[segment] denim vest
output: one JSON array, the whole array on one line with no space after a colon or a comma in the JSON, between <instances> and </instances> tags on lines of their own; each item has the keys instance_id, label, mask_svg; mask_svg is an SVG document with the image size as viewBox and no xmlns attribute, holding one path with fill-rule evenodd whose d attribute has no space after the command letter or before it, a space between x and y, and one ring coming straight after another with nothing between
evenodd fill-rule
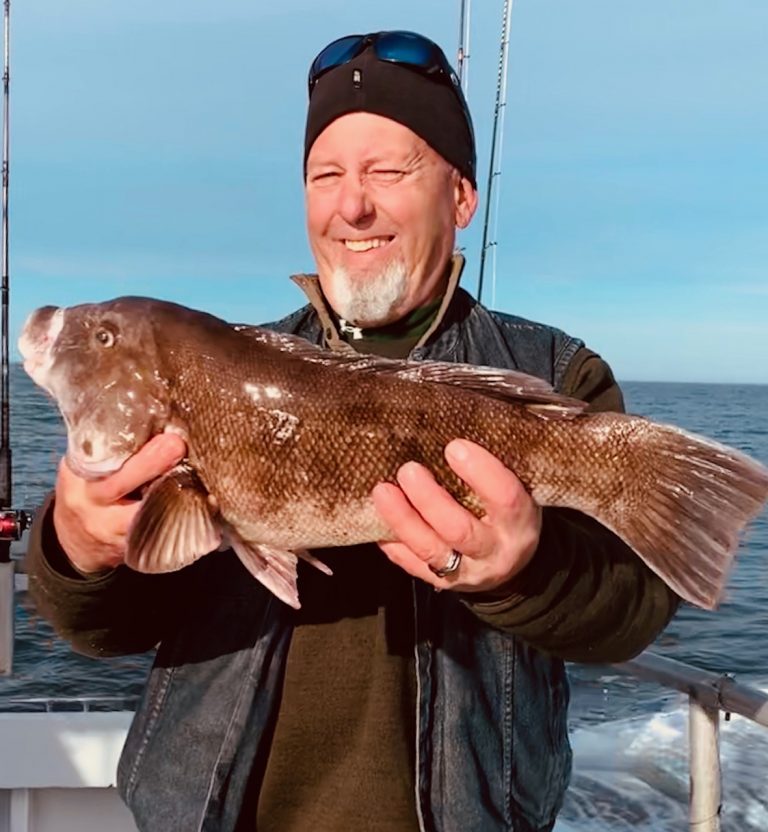
<instances>
[{"instance_id":1,"label":"denim vest","mask_svg":"<svg viewBox=\"0 0 768 832\"><path fill-rule=\"evenodd\" d=\"M292 629L289 609L256 582L246 580L234 556L227 552L201 560L201 587L194 614L162 642L124 748L118 771L118 787L141 832L233 832L255 760L267 758ZM417 691L416 801L420 832L543 832L552 828L569 780L571 760L566 721L569 692L563 662L539 652L512 636L482 624L453 593L437 593L421 582L413 581ZM413 359L435 359L516 369L545 379L558 389L570 360L583 344L560 331L516 317L491 312L457 288L432 339L412 352ZM324 329L314 308L309 305L273 326L316 343L323 343Z\"/></svg>"}]
</instances>

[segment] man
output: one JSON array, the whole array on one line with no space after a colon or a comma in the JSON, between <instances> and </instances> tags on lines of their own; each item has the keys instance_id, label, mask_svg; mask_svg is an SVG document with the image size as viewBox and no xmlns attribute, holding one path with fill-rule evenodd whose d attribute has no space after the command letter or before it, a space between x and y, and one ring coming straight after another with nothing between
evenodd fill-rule
<instances>
[{"instance_id":1,"label":"man","mask_svg":"<svg viewBox=\"0 0 768 832\"><path fill-rule=\"evenodd\" d=\"M381 544L318 553L334 570L333 579L300 566L301 611L290 610L249 577L231 552L217 553L170 575L140 575L121 565L127 530L137 509L136 490L174 465L186 452L178 436L155 437L117 473L100 482L84 482L61 464L54 497L36 523L29 553L32 584L41 609L79 650L95 655L159 649L120 764L119 787L141 830L248 830L293 832L536 831L551 830L570 775L566 722L568 689L562 660L619 661L638 653L662 630L679 601L616 536L577 512L538 508L513 473L480 447L458 437L446 447L446 460L480 497L487 513L480 520L463 509L416 462L404 465L395 483L377 485L372 497L393 535ZM274 326L333 349L492 365L535 374L600 409L621 409L621 395L606 364L579 341L551 327L488 311L457 286L463 260L453 256L456 229L469 224L477 204L474 142L470 117L453 72L438 47L419 35L399 32L342 38L326 47L312 65L305 144L306 222L319 276L298 278L311 303Z\"/></svg>"}]
</instances>

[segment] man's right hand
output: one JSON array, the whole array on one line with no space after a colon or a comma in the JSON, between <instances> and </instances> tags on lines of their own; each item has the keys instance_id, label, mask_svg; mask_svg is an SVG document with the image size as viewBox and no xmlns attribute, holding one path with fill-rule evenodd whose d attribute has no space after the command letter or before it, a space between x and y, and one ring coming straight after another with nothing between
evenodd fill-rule
<instances>
[{"instance_id":1,"label":"man's right hand","mask_svg":"<svg viewBox=\"0 0 768 832\"><path fill-rule=\"evenodd\" d=\"M84 573L92 573L116 567L124 560L128 530L141 502L126 496L168 471L186 455L186 446L181 437L168 433L154 437L124 464L121 469L104 479L89 481L75 475L63 459L60 464L56 483L53 519L59 543L75 568Z\"/></svg>"}]
</instances>

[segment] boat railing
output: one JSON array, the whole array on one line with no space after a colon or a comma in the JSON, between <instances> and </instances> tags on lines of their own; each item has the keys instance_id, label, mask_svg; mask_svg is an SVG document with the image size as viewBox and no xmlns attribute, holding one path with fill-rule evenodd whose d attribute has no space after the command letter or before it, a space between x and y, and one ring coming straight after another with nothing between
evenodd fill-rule
<instances>
[{"instance_id":1,"label":"boat railing","mask_svg":"<svg viewBox=\"0 0 768 832\"><path fill-rule=\"evenodd\" d=\"M25 697L11 698L0 701L0 713L17 712L32 713L41 712L48 713L134 711L138 705L138 696L106 696L94 695L92 696L57 697Z\"/></svg>"},{"instance_id":2,"label":"boat railing","mask_svg":"<svg viewBox=\"0 0 768 832\"><path fill-rule=\"evenodd\" d=\"M630 661L616 665L617 669L639 678L652 681L687 694L689 701L689 724L690 816L689 829L693 832L720 832L720 815L722 800L719 736L721 711L728 720L733 712L768 728L768 694L738 682L730 674L719 674L703 670L687 664L647 651Z\"/></svg>"}]
</instances>

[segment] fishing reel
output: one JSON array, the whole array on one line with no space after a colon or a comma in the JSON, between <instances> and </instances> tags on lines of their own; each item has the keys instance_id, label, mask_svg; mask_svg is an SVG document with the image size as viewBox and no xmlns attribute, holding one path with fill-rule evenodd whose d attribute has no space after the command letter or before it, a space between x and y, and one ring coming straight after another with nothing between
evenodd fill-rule
<instances>
[{"instance_id":1,"label":"fishing reel","mask_svg":"<svg viewBox=\"0 0 768 832\"><path fill-rule=\"evenodd\" d=\"M12 541L19 540L24 532L31 524L33 517L32 513L21 509L0 509L0 541Z\"/></svg>"}]
</instances>

